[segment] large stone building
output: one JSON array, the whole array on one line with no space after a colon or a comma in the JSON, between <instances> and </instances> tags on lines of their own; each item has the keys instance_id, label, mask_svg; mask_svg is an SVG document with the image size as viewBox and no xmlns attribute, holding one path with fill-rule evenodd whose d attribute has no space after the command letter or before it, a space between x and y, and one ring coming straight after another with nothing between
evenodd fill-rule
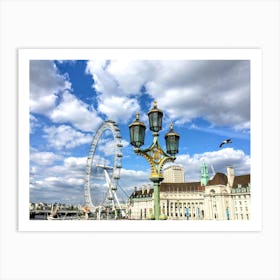
<instances>
[{"instance_id":1,"label":"large stone building","mask_svg":"<svg viewBox=\"0 0 280 280\"><path fill-rule=\"evenodd\" d=\"M227 175L220 173L216 173L214 177L209 180L207 166L203 163L201 169L201 181L197 182L174 183L162 182L160 188L160 202L161 214L164 214L166 219L212 220L246 220L250 219L250 174L238 176L234 176L234 170L231 166L227 168ZM134 219L147 219L153 215L153 189L142 188L140 191L136 189L131 195L129 201L129 218Z\"/></svg>"},{"instance_id":2,"label":"large stone building","mask_svg":"<svg viewBox=\"0 0 280 280\"><path fill-rule=\"evenodd\" d=\"M164 182L173 183L180 183L185 182L184 175L184 167L179 165L171 165L169 166L163 170L163 172Z\"/></svg>"}]
</instances>

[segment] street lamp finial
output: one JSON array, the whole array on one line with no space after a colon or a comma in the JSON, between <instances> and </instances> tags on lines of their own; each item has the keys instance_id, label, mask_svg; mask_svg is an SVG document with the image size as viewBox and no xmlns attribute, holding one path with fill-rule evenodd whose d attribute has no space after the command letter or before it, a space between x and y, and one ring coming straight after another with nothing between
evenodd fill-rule
<instances>
[{"instance_id":1,"label":"street lamp finial","mask_svg":"<svg viewBox=\"0 0 280 280\"><path fill-rule=\"evenodd\" d=\"M154 108L157 108L157 102L158 101L154 100Z\"/></svg>"}]
</instances>

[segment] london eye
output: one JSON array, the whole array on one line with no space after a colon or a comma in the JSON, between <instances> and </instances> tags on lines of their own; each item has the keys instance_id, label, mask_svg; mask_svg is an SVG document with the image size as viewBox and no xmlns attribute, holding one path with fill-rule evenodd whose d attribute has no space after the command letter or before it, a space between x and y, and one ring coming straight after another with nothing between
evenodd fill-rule
<instances>
[{"instance_id":1,"label":"london eye","mask_svg":"<svg viewBox=\"0 0 280 280\"><path fill-rule=\"evenodd\" d=\"M117 123L111 120L107 120L99 127L91 143L86 165L86 175L84 191L86 205L92 213L97 213L97 219L105 219L105 215L108 219L108 213L111 212L111 217L115 218L119 215L124 216L117 194L117 192L119 185L120 173L122 166L122 156L123 158L122 149L123 145L119 127L118 127ZM104 137L107 137L111 136L110 145L103 146L103 151L107 149L106 153L111 154L111 158L106 160L97 154L98 146L102 146L102 140L104 143ZM103 177L103 183L97 187L96 179L100 178Z\"/></svg>"}]
</instances>

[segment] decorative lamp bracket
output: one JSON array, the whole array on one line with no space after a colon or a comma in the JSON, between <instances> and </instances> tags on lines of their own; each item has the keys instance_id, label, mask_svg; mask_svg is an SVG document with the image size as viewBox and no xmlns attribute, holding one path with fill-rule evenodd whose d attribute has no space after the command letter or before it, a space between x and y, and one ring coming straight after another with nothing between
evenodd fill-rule
<instances>
[{"instance_id":1,"label":"decorative lamp bracket","mask_svg":"<svg viewBox=\"0 0 280 280\"><path fill-rule=\"evenodd\" d=\"M170 162L174 162L175 158L174 156L170 156L166 153L163 150L159 144L157 135L154 135L154 139L152 144L149 148L145 149L135 148L134 150L136 154L140 155L146 159L149 162L151 169L150 179L153 181L155 180L160 181L164 180L163 179L162 169L165 163Z\"/></svg>"}]
</instances>

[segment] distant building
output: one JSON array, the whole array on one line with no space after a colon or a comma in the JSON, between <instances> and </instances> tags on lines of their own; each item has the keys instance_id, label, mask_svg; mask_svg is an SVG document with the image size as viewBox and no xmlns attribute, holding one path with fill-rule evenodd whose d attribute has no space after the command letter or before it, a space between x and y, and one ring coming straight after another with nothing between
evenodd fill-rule
<instances>
[{"instance_id":1,"label":"distant building","mask_svg":"<svg viewBox=\"0 0 280 280\"><path fill-rule=\"evenodd\" d=\"M216 173L214 177L210 180L206 176L208 173L206 164L203 162L200 182L192 182L170 183L163 181L160 187L160 203L161 213L166 215L167 219L211 220L250 220L250 205L251 199L250 186L250 174L238 176L234 176L234 170L231 166L227 168L227 175L220 173ZM143 188L140 190L135 189L131 195L129 201L129 207L128 211L130 219L147 219L153 212L153 189L147 189Z\"/></svg>"},{"instance_id":2,"label":"distant building","mask_svg":"<svg viewBox=\"0 0 280 280\"><path fill-rule=\"evenodd\" d=\"M184 177L184 167L179 165L171 165L169 166L163 170L164 183L181 183L185 182Z\"/></svg>"}]
</instances>

